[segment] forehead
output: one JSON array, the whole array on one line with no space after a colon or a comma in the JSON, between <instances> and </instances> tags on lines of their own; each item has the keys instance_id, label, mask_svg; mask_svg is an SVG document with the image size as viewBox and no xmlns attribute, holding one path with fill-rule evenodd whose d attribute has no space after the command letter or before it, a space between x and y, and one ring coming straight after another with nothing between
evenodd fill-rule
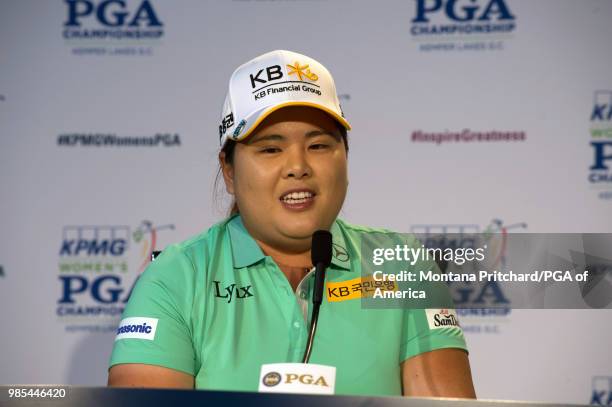
<instances>
[{"instance_id":1,"label":"forehead","mask_svg":"<svg viewBox=\"0 0 612 407\"><path fill-rule=\"evenodd\" d=\"M299 133L304 132L305 135L310 132L317 131L324 133L333 134L337 133L339 124L329 115L323 111L315 108L302 106L293 106L280 109L267 116L249 138L251 142L266 134L278 131L285 132L293 130L297 130Z\"/></svg>"}]
</instances>

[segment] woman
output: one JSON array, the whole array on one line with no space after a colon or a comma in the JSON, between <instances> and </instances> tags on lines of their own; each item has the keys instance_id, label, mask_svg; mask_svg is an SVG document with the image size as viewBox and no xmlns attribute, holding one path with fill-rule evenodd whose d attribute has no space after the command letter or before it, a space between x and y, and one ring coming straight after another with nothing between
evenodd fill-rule
<instances>
[{"instance_id":1,"label":"woman","mask_svg":"<svg viewBox=\"0 0 612 407\"><path fill-rule=\"evenodd\" d=\"M463 335L459 326L431 329L424 310L365 310L357 299L361 296L359 265L360 242L375 230L348 224L336 218L345 199L348 184L347 167L347 130L351 129L342 114L331 75L321 64L303 55L285 51L273 51L240 66L232 75L220 127L221 149L219 159L227 191L235 198L234 215L199 236L169 248L141 275L123 315L111 359L109 386L170 387L257 391L261 364L300 361L306 345L308 327L306 321L313 283L310 247L313 232L320 229L332 231L334 255L326 277L327 287L358 286L357 296L346 300L324 299L310 362L337 367L336 394L347 394L475 397Z\"/></svg>"}]
</instances>

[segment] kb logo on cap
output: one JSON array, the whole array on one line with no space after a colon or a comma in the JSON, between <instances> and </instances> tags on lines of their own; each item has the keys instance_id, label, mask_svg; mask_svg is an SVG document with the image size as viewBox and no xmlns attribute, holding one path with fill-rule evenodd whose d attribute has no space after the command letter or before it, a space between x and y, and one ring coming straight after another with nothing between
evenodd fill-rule
<instances>
[{"instance_id":1,"label":"kb logo on cap","mask_svg":"<svg viewBox=\"0 0 612 407\"><path fill-rule=\"evenodd\" d=\"M304 76L312 81L318 81L318 76L310 71L308 63L302 67L297 60L293 65L287 65L288 68L292 70L287 73L290 75L294 74L298 76L299 80L302 81Z\"/></svg>"},{"instance_id":2,"label":"kb logo on cap","mask_svg":"<svg viewBox=\"0 0 612 407\"><path fill-rule=\"evenodd\" d=\"M249 76L253 90L257 86L256 82L258 83L265 84L270 81L278 80L283 78L283 73L280 65L274 65L258 71L255 75L251 74ZM314 82L318 80L318 76L309 70L309 64L302 65L297 61L292 65L288 64L287 67L289 70L288 74L297 76L299 81L304 81L304 77Z\"/></svg>"},{"instance_id":3,"label":"kb logo on cap","mask_svg":"<svg viewBox=\"0 0 612 407\"><path fill-rule=\"evenodd\" d=\"M256 82L263 84L267 83L268 81L272 81L277 80L282 78L283 76L280 65L275 65L259 70L255 75L251 74L249 75L252 87L253 88L257 87ZM265 70L267 80L259 77Z\"/></svg>"}]
</instances>

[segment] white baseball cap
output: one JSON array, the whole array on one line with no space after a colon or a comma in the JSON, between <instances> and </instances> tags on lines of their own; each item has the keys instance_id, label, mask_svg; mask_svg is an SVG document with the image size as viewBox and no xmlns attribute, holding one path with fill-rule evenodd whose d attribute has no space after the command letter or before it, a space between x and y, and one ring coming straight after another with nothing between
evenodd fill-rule
<instances>
[{"instance_id":1,"label":"white baseball cap","mask_svg":"<svg viewBox=\"0 0 612 407\"><path fill-rule=\"evenodd\" d=\"M223 146L228 139L238 141L246 139L252 132L268 115L281 108L289 106L308 106L322 110L334 118L347 130L351 129L342 112L333 79L329 71L321 64L312 58L290 51L276 50L257 57L237 68L230 78L228 91L223 108L219 129L220 145Z\"/></svg>"}]
</instances>

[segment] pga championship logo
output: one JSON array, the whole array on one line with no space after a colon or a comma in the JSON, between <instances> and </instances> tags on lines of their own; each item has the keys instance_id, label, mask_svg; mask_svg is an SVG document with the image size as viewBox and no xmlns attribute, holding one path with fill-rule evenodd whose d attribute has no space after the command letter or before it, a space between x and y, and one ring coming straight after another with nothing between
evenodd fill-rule
<instances>
[{"instance_id":1,"label":"pga championship logo","mask_svg":"<svg viewBox=\"0 0 612 407\"><path fill-rule=\"evenodd\" d=\"M413 39L420 43L419 47L420 51L472 51L495 50L503 49L505 40L516 30L516 16L509 6L507 0L416 0L414 14L410 22L410 32ZM485 39L481 41L465 41L475 35Z\"/></svg>"},{"instance_id":2,"label":"pga championship logo","mask_svg":"<svg viewBox=\"0 0 612 407\"><path fill-rule=\"evenodd\" d=\"M590 142L589 140L591 158L588 175L588 181L591 187L598 192L597 194L600 199L612 199L612 90L598 90L594 92L592 109L590 115Z\"/></svg>"},{"instance_id":3,"label":"pga championship logo","mask_svg":"<svg viewBox=\"0 0 612 407\"><path fill-rule=\"evenodd\" d=\"M58 276L59 288L59 297L57 301L56 314L59 319L66 323L66 330L71 331L83 330L100 331L109 331L116 328L116 319L123 311L137 278L149 263L153 253L158 247L158 232L167 229L175 229L173 225L154 226L151 221L144 221L132 232L130 226L120 225L86 225L64 226L62 234L62 239L59 249L59 272ZM139 251L130 250L135 247Z\"/></svg>"},{"instance_id":4,"label":"pga championship logo","mask_svg":"<svg viewBox=\"0 0 612 407\"><path fill-rule=\"evenodd\" d=\"M151 46L164 36L164 24L150 0L64 0L66 15L63 25L62 35L66 42L77 47L72 49L74 54L117 55L149 55L153 52ZM142 46L123 46L122 42L138 43ZM79 46L82 42L89 45ZM106 46L113 43L113 47Z\"/></svg>"},{"instance_id":5,"label":"pga championship logo","mask_svg":"<svg viewBox=\"0 0 612 407\"><path fill-rule=\"evenodd\" d=\"M494 219L484 228L476 224L444 224L412 225L411 230L423 243L425 247L442 248L456 248L473 249L486 246L490 263L486 266L492 269L505 270L507 253L505 244L508 232L526 229L528 224L521 222L506 224L502 219ZM480 333L497 334L501 333L502 323L507 321L512 311L512 303L503 286L500 282L492 280L484 282L448 282L449 289L456 308L456 312L462 322L462 330L467 333ZM445 273L447 267L463 268L476 266L473 262L467 262L462 265L449 263L440 265L441 271ZM461 272L461 270L451 270L455 272Z\"/></svg>"}]
</instances>

